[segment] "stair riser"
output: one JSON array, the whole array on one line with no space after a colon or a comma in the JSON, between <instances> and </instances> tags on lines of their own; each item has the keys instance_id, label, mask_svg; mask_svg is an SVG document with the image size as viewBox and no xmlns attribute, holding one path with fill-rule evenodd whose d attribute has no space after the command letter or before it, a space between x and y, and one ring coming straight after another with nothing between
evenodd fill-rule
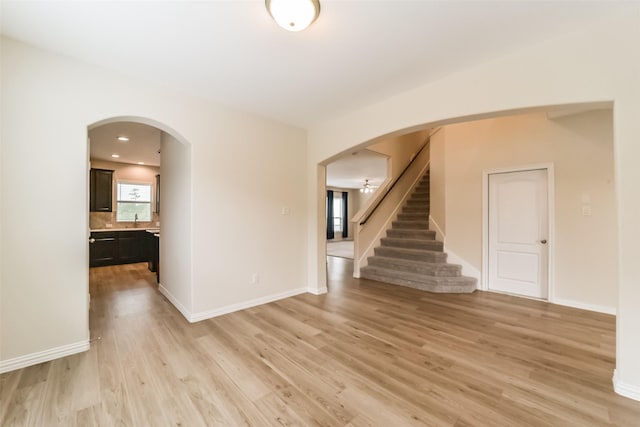
<instances>
[{"instance_id":1,"label":"stair riser","mask_svg":"<svg viewBox=\"0 0 640 427\"><path fill-rule=\"evenodd\" d=\"M428 230L428 221L393 221L391 226L395 229L407 229Z\"/></svg>"},{"instance_id":2,"label":"stair riser","mask_svg":"<svg viewBox=\"0 0 640 427\"><path fill-rule=\"evenodd\" d=\"M429 208L421 207L409 206L405 206L402 211L402 213L421 213L427 215L428 215L429 211Z\"/></svg>"},{"instance_id":3,"label":"stair riser","mask_svg":"<svg viewBox=\"0 0 640 427\"><path fill-rule=\"evenodd\" d=\"M424 281L417 281L387 276L375 271L367 271L365 266L361 272L361 277L366 279L408 287L435 293L471 293L475 291L476 287L474 283L466 283L456 284L440 283L428 280Z\"/></svg>"},{"instance_id":4,"label":"stair riser","mask_svg":"<svg viewBox=\"0 0 640 427\"><path fill-rule=\"evenodd\" d=\"M418 261L437 263L445 263L447 258L447 254L443 252L420 252L408 253L396 250L399 248L389 247L378 247L374 249L374 255L380 256Z\"/></svg>"},{"instance_id":5,"label":"stair riser","mask_svg":"<svg viewBox=\"0 0 640 427\"><path fill-rule=\"evenodd\" d=\"M414 282L423 284L447 286L456 286L473 285L475 288L475 279L467 277L438 277L434 276L418 275L414 273L406 272L399 272L391 271L385 268L376 266L368 266L362 268L370 274L396 278L401 280Z\"/></svg>"},{"instance_id":6,"label":"stair riser","mask_svg":"<svg viewBox=\"0 0 640 427\"><path fill-rule=\"evenodd\" d=\"M397 219L401 221L427 221L428 223L428 213L422 212L418 212L404 213L405 212L398 214L398 218Z\"/></svg>"},{"instance_id":7,"label":"stair riser","mask_svg":"<svg viewBox=\"0 0 640 427\"><path fill-rule=\"evenodd\" d=\"M410 200L429 200L429 193L413 193L409 199Z\"/></svg>"},{"instance_id":8,"label":"stair riser","mask_svg":"<svg viewBox=\"0 0 640 427\"><path fill-rule=\"evenodd\" d=\"M403 271L411 273L439 277L461 277L461 267L457 265L445 264L408 264L406 260L398 260L375 257L368 257L368 265L385 268L390 270Z\"/></svg>"},{"instance_id":9,"label":"stair riser","mask_svg":"<svg viewBox=\"0 0 640 427\"><path fill-rule=\"evenodd\" d=\"M418 240L414 239L382 238L381 241L381 245L384 247L395 247L411 249L418 249L434 251L443 251L443 243L439 241L433 240Z\"/></svg>"},{"instance_id":10,"label":"stair riser","mask_svg":"<svg viewBox=\"0 0 640 427\"><path fill-rule=\"evenodd\" d=\"M427 199L423 200L417 199L408 199L405 205L407 207L422 207L429 208L431 202Z\"/></svg>"},{"instance_id":11,"label":"stair riser","mask_svg":"<svg viewBox=\"0 0 640 427\"><path fill-rule=\"evenodd\" d=\"M422 230L400 229L388 229L387 232L387 237L402 238L402 237L407 238L432 239L435 239L435 231L429 230Z\"/></svg>"}]
</instances>

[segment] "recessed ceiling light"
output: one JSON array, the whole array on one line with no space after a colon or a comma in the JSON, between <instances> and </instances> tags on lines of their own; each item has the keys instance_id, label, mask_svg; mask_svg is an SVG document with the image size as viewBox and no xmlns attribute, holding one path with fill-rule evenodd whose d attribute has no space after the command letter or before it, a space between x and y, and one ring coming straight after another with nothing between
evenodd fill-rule
<instances>
[{"instance_id":1,"label":"recessed ceiling light","mask_svg":"<svg viewBox=\"0 0 640 427\"><path fill-rule=\"evenodd\" d=\"M119 158L120 156L117 154L112 154L111 157L115 158Z\"/></svg>"},{"instance_id":2,"label":"recessed ceiling light","mask_svg":"<svg viewBox=\"0 0 640 427\"><path fill-rule=\"evenodd\" d=\"M143 165L146 163L142 162L137 162L138 165Z\"/></svg>"},{"instance_id":3,"label":"recessed ceiling light","mask_svg":"<svg viewBox=\"0 0 640 427\"><path fill-rule=\"evenodd\" d=\"M123 136L118 136L116 139L119 141L126 142L130 140L129 137Z\"/></svg>"}]
</instances>

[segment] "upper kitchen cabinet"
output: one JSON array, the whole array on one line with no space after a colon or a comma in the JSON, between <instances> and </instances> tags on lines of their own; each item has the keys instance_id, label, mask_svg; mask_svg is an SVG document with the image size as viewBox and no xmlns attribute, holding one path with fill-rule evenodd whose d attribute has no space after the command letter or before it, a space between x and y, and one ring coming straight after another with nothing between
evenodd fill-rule
<instances>
[{"instance_id":1,"label":"upper kitchen cabinet","mask_svg":"<svg viewBox=\"0 0 640 427\"><path fill-rule=\"evenodd\" d=\"M113 179L113 170L99 169L92 169L90 171L90 211L95 212L112 212L112 201Z\"/></svg>"}]
</instances>

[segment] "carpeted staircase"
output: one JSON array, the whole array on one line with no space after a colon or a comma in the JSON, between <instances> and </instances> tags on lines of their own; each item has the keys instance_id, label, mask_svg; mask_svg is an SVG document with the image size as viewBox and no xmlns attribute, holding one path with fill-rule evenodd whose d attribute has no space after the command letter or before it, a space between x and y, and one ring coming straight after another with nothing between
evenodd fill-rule
<instances>
[{"instance_id":1,"label":"carpeted staircase","mask_svg":"<svg viewBox=\"0 0 640 427\"><path fill-rule=\"evenodd\" d=\"M447 264L447 254L443 252L443 243L435 239L435 232L429 229L429 171L417 185L398 216L397 220L392 222L392 228L387 231L387 237L381 238L381 246L374 248L374 256L368 258L368 266L360 268L360 277L364 278L439 293L466 293L475 292L477 279L461 276L461 265Z\"/></svg>"}]
</instances>

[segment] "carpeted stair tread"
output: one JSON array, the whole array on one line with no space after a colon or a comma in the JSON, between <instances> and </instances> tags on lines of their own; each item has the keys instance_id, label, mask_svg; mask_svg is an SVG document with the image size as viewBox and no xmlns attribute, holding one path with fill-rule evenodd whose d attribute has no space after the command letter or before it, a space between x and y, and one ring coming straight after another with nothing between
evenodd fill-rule
<instances>
[{"instance_id":1,"label":"carpeted stair tread","mask_svg":"<svg viewBox=\"0 0 640 427\"><path fill-rule=\"evenodd\" d=\"M374 248L374 256L368 258L368 266L360 268L360 277L367 279L439 293L466 293L475 292L477 279L461 276L461 265L447 264L447 255L443 250L443 243L435 239L435 232L429 229L430 195L429 173L427 173L416 186L394 221L391 228L387 230L387 237L380 238L380 246Z\"/></svg>"},{"instance_id":2,"label":"carpeted stair tread","mask_svg":"<svg viewBox=\"0 0 640 427\"><path fill-rule=\"evenodd\" d=\"M438 262L445 263L447 258L447 253L440 251L436 251L421 249L415 249L387 246L381 246L374 248L374 256L381 256L393 258L407 259L419 261L432 262Z\"/></svg>"},{"instance_id":3,"label":"carpeted stair tread","mask_svg":"<svg viewBox=\"0 0 640 427\"><path fill-rule=\"evenodd\" d=\"M432 239L404 238L387 237L383 237L381 240L381 245L384 247L395 247L415 249L419 249L437 251L442 251L443 247L443 242Z\"/></svg>"},{"instance_id":4,"label":"carpeted stair tread","mask_svg":"<svg viewBox=\"0 0 640 427\"><path fill-rule=\"evenodd\" d=\"M457 277L461 276L461 266L456 264L440 263L429 262L398 258L385 257L381 256L368 257L368 265L371 266L380 267L392 270L408 271L409 272L434 276L453 277Z\"/></svg>"},{"instance_id":5,"label":"carpeted stair tread","mask_svg":"<svg viewBox=\"0 0 640 427\"><path fill-rule=\"evenodd\" d=\"M452 277L439 277L429 276L408 272L401 272L373 266L361 267L361 277L367 279L423 290L436 293L471 293L475 291L476 287L476 279L462 276Z\"/></svg>"}]
</instances>

